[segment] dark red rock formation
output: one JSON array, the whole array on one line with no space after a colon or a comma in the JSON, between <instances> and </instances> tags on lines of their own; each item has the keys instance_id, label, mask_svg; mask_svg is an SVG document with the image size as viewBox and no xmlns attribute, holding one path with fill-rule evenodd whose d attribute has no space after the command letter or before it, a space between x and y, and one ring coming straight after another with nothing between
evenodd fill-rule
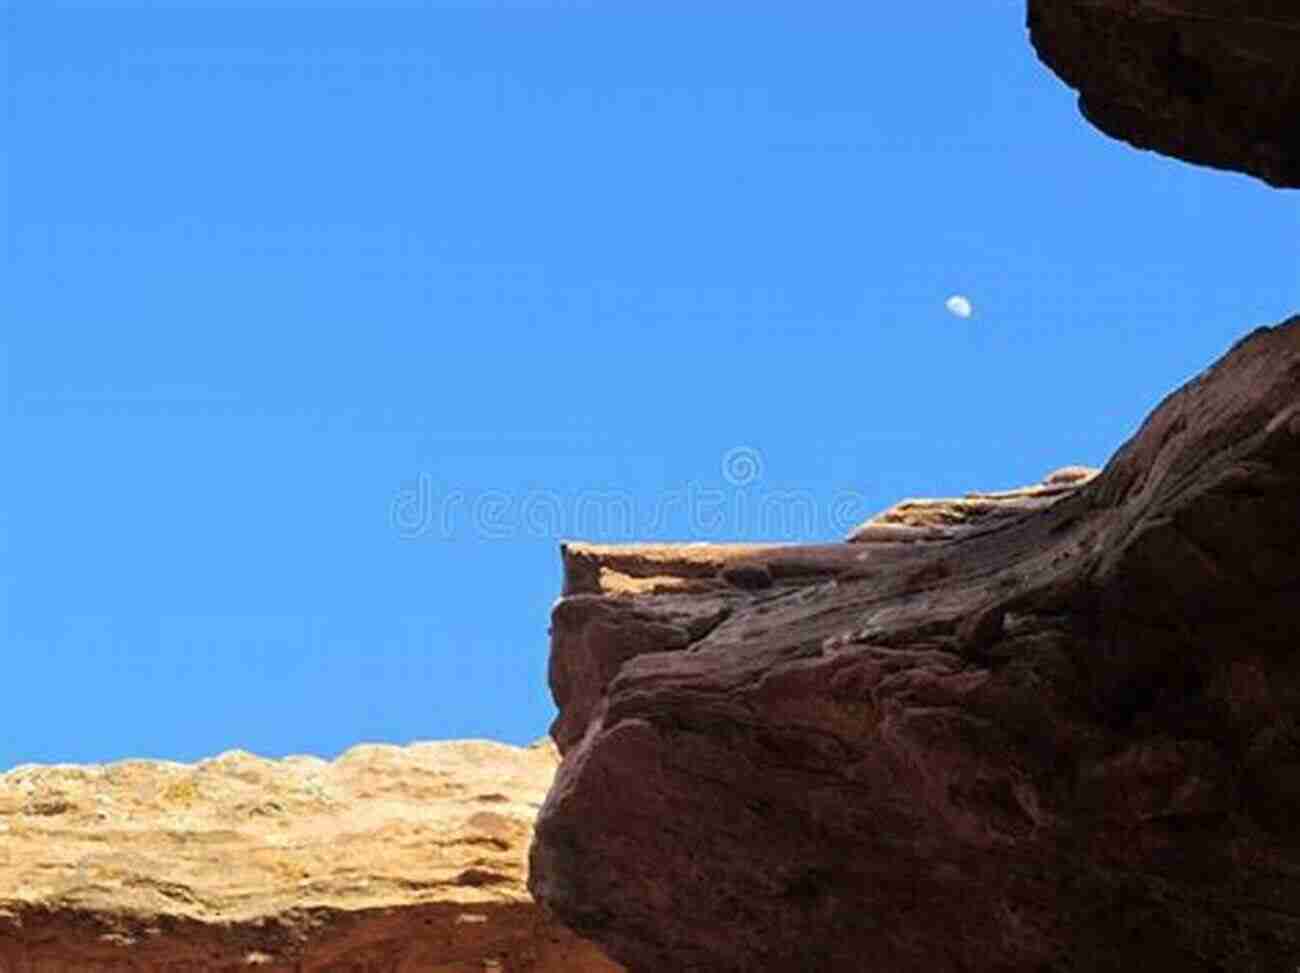
<instances>
[{"instance_id":1,"label":"dark red rock formation","mask_svg":"<svg viewBox=\"0 0 1300 973\"><path fill-rule=\"evenodd\" d=\"M552 687L561 710L554 733L566 756L537 822L529 887L549 909L634 971L1092 972L1151 969L1293 973L1300 964L1300 318L1246 337L1222 361L1167 399L1100 473L1011 513L981 516L949 536L808 547L565 548L567 587L553 614Z\"/></svg>"},{"instance_id":2,"label":"dark red rock formation","mask_svg":"<svg viewBox=\"0 0 1300 973\"><path fill-rule=\"evenodd\" d=\"M1042 60L1079 93L1082 113L1102 131L1135 145L1195 163L1244 171L1279 187L1300 187L1300 3L1288 0L1028 0L1028 22L1032 40Z\"/></svg>"}]
</instances>

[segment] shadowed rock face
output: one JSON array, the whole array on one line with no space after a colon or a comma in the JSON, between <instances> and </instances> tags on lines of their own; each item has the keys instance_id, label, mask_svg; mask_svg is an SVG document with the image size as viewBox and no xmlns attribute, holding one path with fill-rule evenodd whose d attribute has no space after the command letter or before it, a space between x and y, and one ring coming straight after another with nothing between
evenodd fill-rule
<instances>
[{"instance_id":1,"label":"shadowed rock face","mask_svg":"<svg viewBox=\"0 0 1300 973\"><path fill-rule=\"evenodd\" d=\"M0 973L212 973L253 970L265 973L616 973L621 968L538 910L523 887L532 818L552 777L557 758L550 744L520 748L480 741L354 747L332 763L308 756L269 761L236 750L194 765L140 760L101 766L22 766L0 776Z\"/></svg>"},{"instance_id":2,"label":"shadowed rock face","mask_svg":"<svg viewBox=\"0 0 1300 973\"><path fill-rule=\"evenodd\" d=\"M1099 475L1070 475L1006 496L1013 507L907 504L875 522L904 532L822 547L565 547L566 593L553 610L551 681L561 712L554 731L565 757L536 825L530 886L539 900L634 971L878 970L899 973L1164 969L1293 973L1300 961L1300 319L1249 335L1215 366L1166 399ZM962 529L930 533L937 515Z\"/></svg>"},{"instance_id":3,"label":"shadowed rock face","mask_svg":"<svg viewBox=\"0 0 1300 973\"><path fill-rule=\"evenodd\" d=\"M1290 0L1028 0L1030 37L1042 60L1079 93L1081 113L1105 133L1135 145L1195 163L1246 172L1278 187L1300 187L1300 5Z\"/></svg>"}]
</instances>

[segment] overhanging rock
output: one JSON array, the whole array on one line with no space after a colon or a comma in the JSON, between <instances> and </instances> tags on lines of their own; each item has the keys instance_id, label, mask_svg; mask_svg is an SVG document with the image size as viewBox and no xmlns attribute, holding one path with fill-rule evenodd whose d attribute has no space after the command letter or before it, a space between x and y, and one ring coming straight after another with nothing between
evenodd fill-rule
<instances>
[{"instance_id":1,"label":"overhanging rock","mask_svg":"<svg viewBox=\"0 0 1300 973\"><path fill-rule=\"evenodd\" d=\"M1248 173L1278 187L1300 187L1300 3L1284 0L1028 0L1029 35L1041 59L1078 92L1081 112L1102 131L1140 148L1153 150L1190 162Z\"/></svg>"}]
</instances>

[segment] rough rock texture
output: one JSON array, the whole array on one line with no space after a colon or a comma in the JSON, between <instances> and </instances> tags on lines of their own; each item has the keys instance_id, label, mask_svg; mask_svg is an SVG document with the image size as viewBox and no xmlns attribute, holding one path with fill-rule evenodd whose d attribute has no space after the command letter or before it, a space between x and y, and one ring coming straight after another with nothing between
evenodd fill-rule
<instances>
[{"instance_id":1,"label":"rough rock texture","mask_svg":"<svg viewBox=\"0 0 1300 973\"><path fill-rule=\"evenodd\" d=\"M466 742L357 746L330 763L307 756L268 761L236 750L193 765L133 760L104 766L20 766L0 776L0 973L190 973L255 969L268 973L510 973L613 973L620 968L540 912L525 892L526 850L533 818L559 759L550 743L522 749L489 742Z\"/></svg>"},{"instance_id":2,"label":"rough rock texture","mask_svg":"<svg viewBox=\"0 0 1300 973\"><path fill-rule=\"evenodd\" d=\"M1028 21L1032 40L1042 60L1079 93L1082 113L1101 130L1141 148L1151 149L1191 162L1247 172L1277 186L1300 187L1300 5L1293 0L1028 0Z\"/></svg>"},{"instance_id":3,"label":"rough rock texture","mask_svg":"<svg viewBox=\"0 0 1300 973\"><path fill-rule=\"evenodd\" d=\"M1045 508L1093 479L1100 471L1082 466L1068 466L1049 473L1039 484L998 492L972 492L961 498L911 499L901 501L855 528L846 539L853 543L948 540L964 535L999 529L1006 519L1017 517L1028 511Z\"/></svg>"},{"instance_id":4,"label":"rough rock texture","mask_svg":"<svg viewBox=\"0 0 1300 973\"><path fill-rule=\"evenodd\" d=\"M977 516L978 526L914 544L910 536L820 547L565 547L566 594L554 607L551 682L561 713L553 729L565 757L536 825L530 886L540 901L633 970L1093 973L1150 968L1202 973L1293 973L1300 964L1300 318L1247 336L1221 362L1166 399L1099 475L1049 477L1047 489L1020 491L1008 516ZM892 527L925 529L954 502L895 508Z\"/></svg>"}]
</instances>

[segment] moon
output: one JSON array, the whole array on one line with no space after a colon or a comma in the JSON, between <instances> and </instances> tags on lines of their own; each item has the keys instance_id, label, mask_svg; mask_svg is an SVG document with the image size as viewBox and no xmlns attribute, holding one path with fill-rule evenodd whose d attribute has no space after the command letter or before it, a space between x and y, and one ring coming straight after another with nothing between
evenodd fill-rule
<instances>
[{"instance_id":1,"label":"moon","mask_svg":"<svg viewBox=\"0 0 1300 973\"><path fill-rule=\"evenodd\" d=\"M962 319L968 319L973 315L974 309L972 303L966 296L960 295L955 295L948 298L945 304L946 309L955 316Z\"/></svg>"}]
</instances>

